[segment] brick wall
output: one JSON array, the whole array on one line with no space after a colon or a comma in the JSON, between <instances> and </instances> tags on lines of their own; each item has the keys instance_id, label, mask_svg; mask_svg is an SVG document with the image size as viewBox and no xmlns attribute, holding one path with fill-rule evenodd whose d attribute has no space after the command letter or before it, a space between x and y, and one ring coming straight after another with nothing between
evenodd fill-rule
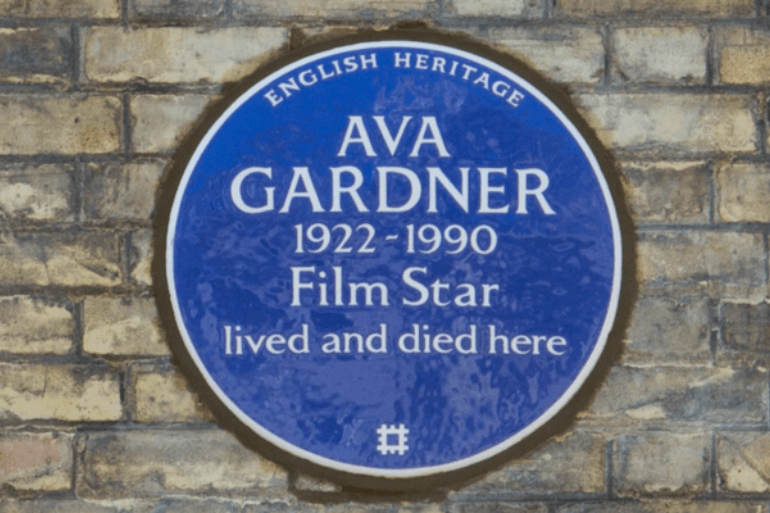
<instances>
[{"instance_id":1,"label":"brick wall","mask_svg":"<svg viewBox=\"0 0 770 513\"><path fill-rule=\"evenodd\" d=\"M0 484L0 511L26 513L47 511L95 513L312 511L577 513L718 512L770 512L770 484L768 244L770 229L770 171L768 118L770 90L770 5L764 0L26 0L0 0ZM462 33L520 57L568 92L614 157L636 227L638 291L620 357L570 427L535 450L468 484L404 497L362 495L285 470L242 447L233 436L219 428L176 369L158 325L150 274L152 217L157 184L181 139L224 88L271 58L312 40L365 27L385 27L413 20L446 32Z\"/></svg>"}]
</instances>

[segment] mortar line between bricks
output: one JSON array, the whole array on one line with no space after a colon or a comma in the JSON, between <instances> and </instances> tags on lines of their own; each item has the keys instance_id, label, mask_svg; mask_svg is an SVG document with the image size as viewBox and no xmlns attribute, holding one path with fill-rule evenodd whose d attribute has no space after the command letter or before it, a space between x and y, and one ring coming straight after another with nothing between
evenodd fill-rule
<instances>
[{"instance_id":1,"label":"mortar line between bricks","mask_svg":"<svg viewBox=\"0 0 770 513\"><path fill-rule=\"evenodd\" d=\"M77 86L79 81L80 71L80 58L81 54L80 47L80 28L79 23L75 22L71 24L72 53L70 57L70 70L72 74L71 79L71 89L77 91Z\"/></svg>"},{"instance_id":2,"label":"mortar line between bricks","mask_svg":"<svg viewBox=\"0 0 770 513\"><path fill-rule=\"evenodd\" d=\"M85 181L85 164L79 159L75 159L73 166L73 180L74 184L73 201L73 224L67 223L70 227L74 224L75 227L80 228L85 217L84 213ZM14 228L13 231L16 232L23 228L24 222ZM46 227L54 223L46 223Z\"/></svg>"},{"instance_id":3,"label":"mortar line between bricks","mask_svg":"<svg viewBox=\"0 0 770 513\"><path fill-rule=\"evenodd\" d=\"M607 499L612 500L614 497L613 485L614 487L614 479L613 448L613 439L608 439L605 445L605 483Z\"/></svg>"},{"instance_id":4,"label":"mortar line between bricks","mask_svg":"<svg viewBox=\"0 0 770 513\"><path fill-rule=\"evenodd\" d=\"M768 240L768 235L769 234L765 233L763 238L764 260L765 282L767 285L770 281L770 256L769 258L770 250L770 243Z\"/></svg>"},{"instance_id":5,"label":"mortar line between bricks","mask_svg":"<svg viewBox=\"0 0 770 513\"><path fill-rule=\"evenodd\" d=\"M715 225L716 196L716 182L717 178L714 169L714 163L710 161L705 164L708 183L707 191L708 211L708 223L711 225Z\"/></svg>"},{"instance_id":6,"label":"mortar line between bricks","mask_svg":"<svg viewBox=\"0 0 770 513\"><path fill-rule=\"evenodd\" d=\"M765 412L766 418L765 427L770 430L770 374L769 372L766 381L765 404Z\"/></svg>"},{"instance_id":7,"label":"mortar line between bricks","mask_svg":"<svg viewBox=\"0 0 770 513\"><path fill-rule=\"evenodd\" d=\"M131 114L130 107L130 93L125 91L122 95L122 143L124 146L124 150L123 155L126 162L130 161L131 155L131 127L130 118Z\"/></svg>"},{"instance_id":8,"label":"mortar line between bricks","mask_svg":"<svg viewBox=\"0 0 770 513\"><path fill-rule=\"evenodd\" d=\"M120 22L123 27L128 27L128 0L120 0Z\"/></svg>"},{"instance_id":9,"label":"mortar line between bricks","mask_svg":"<svg viewBox=\"0 0 770 513\"><path fill-rule=\"evenodd\" d=\"M676 15L651 17L640 21L629 21L629 17L554 17L550 0L546 0L550 17L546 18L542 16L531 18L496 16L490 19L482 16L448 17L440 24L444 28L458 28L481 27L497 28L549 26L592 27L614 24L631 27L662 26L680 26L683 20ZM368 27L390 25L404 20L388 20L384 22L381 17L356 18L326 18L320 21L317 17L301 16L276 17L254 14L235 17L235 9L233 5L233 18L223 28L235 26L250 27L284 27L292 23L320 25L329 26ZM115 18L55 17L40 18L24 17L0 17L0 28L41 27L52 25L65 25L76 23L85 27L125 27L131 25L127 0L121 0L121 14ZM141 18L141 28L160 28L183 27L188 28L217 27L224 19L168 18ZM727 17L723 18L705 17L694 17L687 20L691 24L702 24L755 26L758 20L754 17L743 18ZM125 4L125 13L122 12Z\"/></svg>"},{"instance_id":10,"label":"mortar line between bricks","mask_svg":"<svg viewBox=\"0 0 770 513\"><path fill-rule=\"evenodd\" d=\"M716 47L714 39L714 30L713 25L709 24L707 28L706 62L706 75L705 84L708 86L714 86L716 65L717 65Z\"/></svg>"},{"instance_id":11,"label":"mortar line between bricks","mask_svg":"<svg viewBox=\"0 0 770 513\"><path fill-rule=\"evenodd\" d=\"M437 8L435 18L437 22L442 23L445 18L445 0L437 0L436 2Z\"/></svg>"},{"instance_id":12,"label":"mortar line between bricks","mask_svg":"<svg viewBox=\"0 0 770 513\"><path fill-rule=\"evenodd\" d=\"M77 490L78 477L81 469L81 446L86 446L81 441L84 437L79 433L75 432L71 441L72 457L71 481L70 483L71 489L75 494Z\"/></svg>"},{"instance_id":13,"label":"mortar line between bricks","mask_svg":"<svg viewBox=\"0 0 770 513\"><path fill-rule=\"evenodd\" d=\"M767 157L767 143L768 123L770 123L770 95L763 93L758 98L759 103L760 101L759 110L758 130L759 138L759 145L760 153L763 157Z\"/></svg>"},{"instance_id":14,"label":"mortar line between bricks","mask_svg":"<svg viewBox=\"0 0 770 513\"><path fill-rule=\"evenodd\" d=\"M604 54L602 84L604 87L609 88L612 86L612 76L611 69L613 57L613 46L611 42L612 38L612 29L609 24L601 26L601 29L603 42Z\"/></svg>"},{"instance_id":15,"label":"mortar line between bricks","mask_svg":"<svg viewBox=\"0 0 770 513\"><path fill-rule=\"evenodd\" d=\"M543 19L546 20L550 20L552 17L552 9L554 0L542 0L543 4L542 6L543 14Z\"/></svg>"},{"instance_id":16,"label":"mortar line between bricks","mask_svg":"<svg viewBox=\"0 0 770 513\"><path fill-rule=\"evenodd\" d=\"M125 263L124 270L126 278L125 281L127 287L131 287L135 285L131 277L131 251L133 240L133 231L126 231L123 240L125 245L124 252Z\"/></svg>"},{"instance_id":17,"label":"mortar line between bricks","mask_svg":"<svg viewBox=\"0 0 770 513\"><path fill-rule=\"evenodd\" d=\"M716 439L716 430L712 430L711 435L711 448L710 446L711 458L709 471L710 473L709 477L710 483L710 494L712 498L717 498L718 491L717 482L717 462Z\"/></svg>"},{"instance_id":18,"label":"mortar line between bricks","mask_svg":"<svg viewBox=\"0 0 770 513\"><path fill-rule=\"evenodd\" d=\"M87 358L84 353L84 331L85 327L84 310L84 298L79 298L78 301L73 303L73 321L74 319L73 336L74 356L78 359Z\"/></svg>"},{"instance_id":19,"label":"mortar line between bricks","mask_svg":"<svg viewBox=\"0 0 770 513\"><path fill-rule=\"evenodd\" d=\"M136 406L133 381L133 369L130 361L123 366L123 371L119 374L121 375L120 384L120 397L123 415L123 417L127 423L134 423Z\"/></svg>"},{"instance_id":20,"label":"mortar line between bricks","mask_svg":"<svg viewBox=\"0 0 770 513\"><path fill-rule=\"evenodd\" d=\"M131 239L130 232L123 232L121 239L123 247L121 253L123 259L123 263L122 270L124 274L124 286L129 288L133 285L130 278L130 251Z\"/></svg>"},{"instance_id":21,"label":"mortar line between bricks","mask_svg":"<svg viewBox=\"0 0 770 513\"><path fill-rule=\"evenodd\" d=\"M719 339L721 331L720 308L720 300L716 298L714 299L710 299L708 303L710 323L709 334L709 347L712 358L712 364L716 366L717 352L719 344Z\"/></svg>"}]
</instances>

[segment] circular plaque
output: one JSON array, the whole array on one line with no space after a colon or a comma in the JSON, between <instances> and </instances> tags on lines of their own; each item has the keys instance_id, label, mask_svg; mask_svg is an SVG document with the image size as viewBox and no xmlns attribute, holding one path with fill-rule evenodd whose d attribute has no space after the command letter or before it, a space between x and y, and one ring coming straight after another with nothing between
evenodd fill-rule
<instances>
[{"instance_id":1,"label":"circular plaque","mask_svg":"<svg viewBox=\"0 0 770 513\"><path fill-rule=\"evenodd\" d=\"M422 41L389 35L332 46L281 62L261 74L213 123L191 152L173 194L161 255L170 305L180 341L175 350L193 365L204 386L254 437L312 465L342 473L377 478L416 478L457 471L486 460L515 445L555 415L583 384L602 353L616 313L621 277L621 242L615 206L596 156L583 135L547 94L522 77L532 73L511 61L459 48L445 38Z\"/></svg>"}]
</instances>

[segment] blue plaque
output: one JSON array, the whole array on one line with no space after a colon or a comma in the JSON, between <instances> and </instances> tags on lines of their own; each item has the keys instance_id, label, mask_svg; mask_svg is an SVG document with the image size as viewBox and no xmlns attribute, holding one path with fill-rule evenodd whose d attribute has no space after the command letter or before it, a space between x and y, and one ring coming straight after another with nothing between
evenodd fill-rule
<instances>
[{"instance_id":1,"label":"blue plaque","mask_svg":"<svg viewBox=\"0 0 770 513\"><path fill-rule=\"evenodd\" d=\"M164 271L181 353L192 362L208 390L254 437L315 466L345 474L378 478L418 478L456 471L484 461L512 447L553 417L574 395L599 360L617 311L621 272L620 230L612 197L594 152L568 116L518 69L446 43L380 36L379 40L346 43L296 57L266 71L218 117L193 149L175 189L163 249Z\"/></svg>"}]
</instances>

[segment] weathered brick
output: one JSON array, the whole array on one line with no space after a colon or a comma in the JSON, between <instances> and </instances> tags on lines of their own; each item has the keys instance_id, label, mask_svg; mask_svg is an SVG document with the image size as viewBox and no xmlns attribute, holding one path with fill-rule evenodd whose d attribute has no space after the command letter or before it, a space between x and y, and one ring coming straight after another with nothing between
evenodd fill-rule
<instances>
[{"instance_id":1,"label":"weathered brick","mask_svg":"<svg viewBox=\"0 0 770 513\"><path fill-rule=\"evenodd\" d=\"M758 369L706 367L649 367L639 368L620 366L612 369L589 409L578 416L590 423L604 426L637 426L643 423L652 426L663 426L710 423L725 423L749 425L767 422L768 414L764 399L767 393L767 372Z\"/></svg>"},{"instance_id":2,"label":"weathered brick","mask_svg":"<svg viewBox=\"0 0 770 513\"><path fill-rule=\"evenodd\" d=\"M32 165L12 164L0 168L0 219L15 221L50 221L67 222L75 220L74 203L76 188L71 166L45 164L36 166Z\"/></svg>"},{"instance_id":3,"label":"weathered brick","mask_svg":"<svg viewBox=\"0 0 770 513\"><path fill-rule=\"evenodd\" d=\"M753 17L755 13L755 6L753 0L701 0L697 1L685 0L673 0L665 2L660 2L656 0L556 0L553 10L557 16L574 16L579 17L608 16L629 17L635 15L642 17L673 15L688 16L729 17Z\"/></svg>"},{"instance_id":4,"label":"weathered brick","mask_svg":"<svg viewBox=\"0 0 770 513\"><path fill-rule=\"evenodd\" d=\"M705 28L693 27L631 27L615 29L612 36L614 53L612 71L613 79L625 82L675 84L703 84L706 80L706 57L708 42L708 33Z\"/></svg>"},{"instance_id":5,"label":"weathered brick","mask_svg":"<svg viewBox=\"0 0 770 513\"><path fill-rule=\"evenodd\" d=\"M42 18L116 18L120 16L119 0L80 0L76 1L68 0L14 0L0 2L0 15L7 16Z\"/></svg>"},{"instance_id":6,"label":"weathered brick","mask_svg":"<svg viewBox=\"0 0 770 513\"><path fill-rule=\"evenodd\" d=\"M88 366L49 365L31 364L0 364L0 418L21 420L44 419L68 421L111 421L120 420L122 413L118 376L110 372L95 369Z\"/></svg>"},{"instance_id":7,"label":"weathered brick","mask_svg":"<svg viewBox=\"0 0 770 513\"><path fill-rule=\"evenodd\" d=\"M241 513L240 504L237 502L217 499L201 499L188 498L184 499L173 499L159 500L156 502L144 501L138 502L131 513L219 513Z\"/></svg>"},{"instance_id":8,"label":"weathered brick","mask_svg":"<svg viewBox=\"0 0 770 513\"><path fill-rule=\"evenodd\" d=\"M548 493L602 493L605 489L605 448L606 438L601 434L593 433L573 432L563 437L554 439L523 458L511 461L504 469L492 473L464 489L455 492L452 496L458 500L466 500L471 497L482 497L486 499L492 499L512 494L523 495L534 495ZM575 465L576 460L581 464Z\"/></svg>"},{"instance_id":9,"label":"weathered brick","mask_svg":"<svg viewBox=\"0 0 770 513\"><path fill-rule=\"evenodd\" d=\"M628 162L621 165L622 177L626 198L634 220L639 223L707 223L709 219L708 207L709 201L709 172L705 163L699 162Z\"/></svg>"},{"instance_id":10,"label":"weathered brick","mask_svg":"<svg viewBox=\"0 0 770 513\"><path fill-rule=\"evenodd\" d=\"M707 492L709 483L711 437L703 433L685 433L656 432L633 434L619 437L614 443L613 464L614 475L613 484L619 496L674 495L695 495Z\"/></svg>"},{"instance_id":11,"label":"weathered brick","mask_svg":"<svg viewBox=\"0 0 770 513\"><path fill-rule=\"evenodd\" d=\"M212 97L207 95L145 95L132 98L130 105L131 112L132 140L133 150L139 153L154 153L175 151L183 138L198 119L206 106L211 102Z\"/></svg>"},{"instance_id":12,"label":"weathered brick","mask_svg":"<svg viewBox=\"0 0 770 513\"><path fill-rule=\"evenodd\" d=\"M721 219L726 222L770 222L770 202L766 201L770 193L770 166L766 163L725 163L717 166L716 171L718 190L718 212Z\"/></svg>"},{"instance_id":13,"label":"weathered brick","mask_svg":"<svg viewBox=\"0 0 770 513\"><path fill-rule=\"evenodd\" d=\"M85 487L81 492L83 497L98 497L157 496L169 493L222 492L237 492L242 495L277 496L287 495L287 476L285 471L242 446L231 434L217 430L198 430L188 431L176 429L172 431L150 430L92 434L88 437L84 463Z\"/></svg>"},{"instance_id":14,"label":"weathered brick","mask_svg":"<svg viewBox=\"0 0 770 513\"><path fill-rule=\"evenodd\" d=\"M770 353L770 305L764 302L756 304L727 302L721 305L722 338L727 349L738 352L751 354L762 353Z\"/></svg>"},{"instance_id":15,"label":"weathered brick","mask_svg":"<svg viewBox=\"0 0 770 513\"><path fill-rule=\"evenodd\" d=\"M250 502L245 504L242 513L370 513L444 513L445 509L439 504L402 501L396 506L385 503L368 503L358 504L350 502L339 504L316 503L301 501L282 501L270 501ZM481 505L481 512L487 512ZM499 510L504 513L508 513L508 510Z\"/></svg>"},{"instance_id":16,"label":"weathered brick","mask_svg":"<svg viewBox=\"0 0 770 513\"><path fill-rule=\"evenodd\" d=\"M72 349L75 323L72 312L63 305L50 303L46 301L25 296L11 296L9 297L0 297L0 351L4 352L24 354L41 353L66 354Z\"/></svg>"},{"instance_id":17,"label":"weathered brick","mask_svg":"<svg viewBox=\"0 0 770 513\"><path fill-rule=\"evenodd\" d=\"M669 289L680 288L684 290L703 290L722 293L725 297L735 295L742 297L764 295L766 291L764 264L764 242L761 234L691 230L671 232L644 232L640 234L638 248L638 266L639 278L643 286L651 288L660 287Z\"/></svg>"},{"instance_id":18,"label":"weathered brick","mask_svg":"<svg viewBox=\"0 0 770 513\"><path fill-rule=\"evenodd\" d=\"M148 286L152 285L151 265L153 257L153 234L149 231L138 231L131 234L131 240L129 260L130 272L130 278L132 282L139 285Z\"/></svg>"},{"instance_id":19,"label":"weathered brick","mask_svg":"<svg viewBox=\"0 0 770 513\"><path fill-rule=\"evenodd\" d=\"M462 17L466 17L481 16L485 17L492 16L534 18L542 17L543 13L543 7L541 2L537 0L451 0L444 5L444 15Z\"/></svg>"},{"instance_id":20,"label":"weathered brick","mask_svg":"<svg viewBox=\"0 0 770 513\"><path fill-rule=\"evenodd\" d=\"M450 513L547 513L547 507L542 504L526 504L528 505L494 502L473 502L467 503L452 504L447 511Z\"/></svg>"},{"instance_id":21,"label":"weathered brick","mask_svg":"<svg viewBox=\"0 0 770 513\"><path fill-rule=\"evenodd\" d=\"M164 162L133 163L89 164L86 168L84 183L84 210L86 218L96 220L120 220L149 221L154 213L155 197L159 180L164 170Z\"/></svg>"},{"instance_id":22,"label":"weathered brick","mask_svg":"<svg viewBox=\"0 0 770 513\"><path fill-rule=\"evenodd\" d=\"M129 7L129 14L133 17L143 18L148 17L183 17L210 18L224 15L225 0L131 0Z\"/></svg>"},{"instance_id":23,"label":"weathered brick","mask_svg":"<svg viewBox=\"0 0 770 513\"><path fill-rule=\"evenodd\" d=\"M47 26L43 27L12 29L0 29L0 81L16 83L54 83L65 84L69 75L71 55L73 51L71 32L68 26Z\"/></svg>"},{"instance_id":24,"label":"weathered brick","mask_svg":"<svg viewBox=\"0 0 770 513\"><path fill-rule=\"evenodd\" d=\"M103 82L123 82L137 80L150 83L205 82L219 83L238 80L252 72L271 55L288 41L288 31L284 28L256 27L236 27L202 31L198 28L166 27L130 29L115 26L84 29L85 53L84 75L88 80Z\"/></svg>"},{"instance_id":25,"label":"weathered brick","mask_svg":"<svg viewBox=\"0 0 770 513\"><path fill-rule=\"evenodd\" d=\"M86 297L83 308L84 323L83 350L88 353L103 355L168 355L169 351L158 325L157 311L154 300L149 298L103 297Z\"/></svg>"},{"instance_id":26,"label":"weathered brick","mask_svg":"<svg viewBox=\"0 0 770 513\"><path fill-rule=\"evenodd\" d=\"M14 154L29 155L50 153L69 155L81 153L101 154L118 151L120 147L122 109L120 101L116 97L77 94L55 96L51 95L1 94L0 99L0 139L0 154Z\"/></svg>"},{"instance_id":27,"label":"weathered brick","mask_svg":"<svg viewBox=\"0 0 770 513\"><path fill-rule=\"evenodd\" d=\"M718 62L718 77L720 82L724 84L765 84L770 82L770 31L766 29L754 28L742 26L729 26L718 29L715 39L717 48Z\"/></svg>"},{"instance_id":28,"label":"weathered brick","mask_svg":"<svg viewBox=\"0 0 770 513\"><path fill-rule=\"evenodd\" d=\"M703 298L651 297L641 296L634 306L630 328L628 332L622 357L624 362L643 364L705 364L710 362L712 358L710 347L710 317L708 300Z\"/></svg>"},{"instance_id":29,"label":"weathered brick","mask_svg":"<svg viewBox=\"0 0 770 513\"><path fill-rule=\"evenodd\" d=\"M49 513L53 512L58 513L145 513L147 510L127 508L125 503L112 505L76 500L37 499L33 500L26 500L6 499L0 502L0 510L4 513Z\"/></svg>"},{"instance_id":30,"label":"weathered brick","mask_svg":"<svg viewBox=\"0 0 770 513\"><path fill-rule=\"evenodd\" d=\"M307 18L331 18L358 19L363 18L422 17L429 16L437 10L437 2L433 0L347 0L332 2L319 2L315 0L295 0L288 2L277 0L233 0L233 7L236 15L247 15L268 16L280 18L295 16Z\"/></svg>"},{"instance_id":31,"label":"weathered brick","mask_svg":"<svg viewBox=\"0 0 770 513\"><path fill-rule=\"evenodd\" d=\"M217 499L198 499L190 497L185 498L120 500L110 501L98 501L73 499L27 499L23 500L7 499L0 502L0 510L4 513L169 513L241 513L240 501ZM273 504L267 504L261 513L275 511Z\"/></svg>"},{"instance_id":32,"label":"weathered brick","mask_svg":"<svg viewBox=\"0 0 770 513\"><path fill-rule=\"evenodd\" d=\"M766 506L760 503L720 501L683 501L616 502L612 502L581 504L570 504L556 509L557 513L688 513L767 513Z\"/></svg>"},{"instance_id":33,"label":"weathered brick","mask_svg":"<svg viewBox=\"0 0 770 513\"><path fill-rule=\"evenodd\" d=\"M0 284L5 285L113 286L121 283L120 246L119 238L112 234L82 232L84 233L0 233Z\"/></svg>"},{"instance_id":34,"label":"weathered brick","mask_svg":"<svg viewBox=\"0 0 770 513\"><path fill-rule=\"evenodd\" d=\"M191 390L187 381L177 370L167 370L148 369L135 371L136 421L144 423L206 422L214 420L213 416L201 402L196 393Z\"/></svg>"},{"instance_id":35,"label":"weathered brick","mask_svg":"<svg viewBox=\"0 0 770 513\"><path fill-rule=\"evenodd\" d=\"M55 432L26 433L20 432L7 432L0 435L0 483L11 486L17 490L43 490L47 491L66 490L71 488L73 466L72 435Z\"/></svg>"},{"instance_id":36,"label":"weathered brick","mask_svg":"<svg viewBox=\"0 0 770 513\"><path fill-rule=\"evenodd\" d=\"M330 493L342 492L342 487L336 483L304 474L298 474L293 484L295 490Z\"/></svg>"},{"instance_id":37,"label":"weathered brick","mask_svg":"<svg viewBox=\"0 0 770 513\"><path fill-rule=\"evenodd\" d=\"M719 489L732 492L753 493L766 492L770 491L770 434L763 432L725 432L719 434L717 438L717 461L718 483Z\"/></svg>"},{"instance_id":38,"label":"weathered brick","mask_svg":"<svg viewBox=\"0 0 770 513\"><path fill-rule=\"evenodd\" d=\"M600 31L594 27L547 27L530 27L475 29L468 31L474 36L496 45L498 49L509 53L525 62L551 79L560 82L595 84L602 80L604 71L604 48Z\"/></svg>"},{"instance_id":39,"label":"weathered brick","mask_svg":"<svg viewBox=\"0 0 770 513\"><path fill-rule=\"evenodd\" d=\"M756 127L751 111L753 101L750 97L727 95L719 95L659 93L629 93L625 94L599 95L593 94L578 95L575 99L583 108L583 113L603 143L611 148L640 151L664 151L669 153L686 155L708 152L756 152L758 140Z\"/></svg>"}]
</instances>

